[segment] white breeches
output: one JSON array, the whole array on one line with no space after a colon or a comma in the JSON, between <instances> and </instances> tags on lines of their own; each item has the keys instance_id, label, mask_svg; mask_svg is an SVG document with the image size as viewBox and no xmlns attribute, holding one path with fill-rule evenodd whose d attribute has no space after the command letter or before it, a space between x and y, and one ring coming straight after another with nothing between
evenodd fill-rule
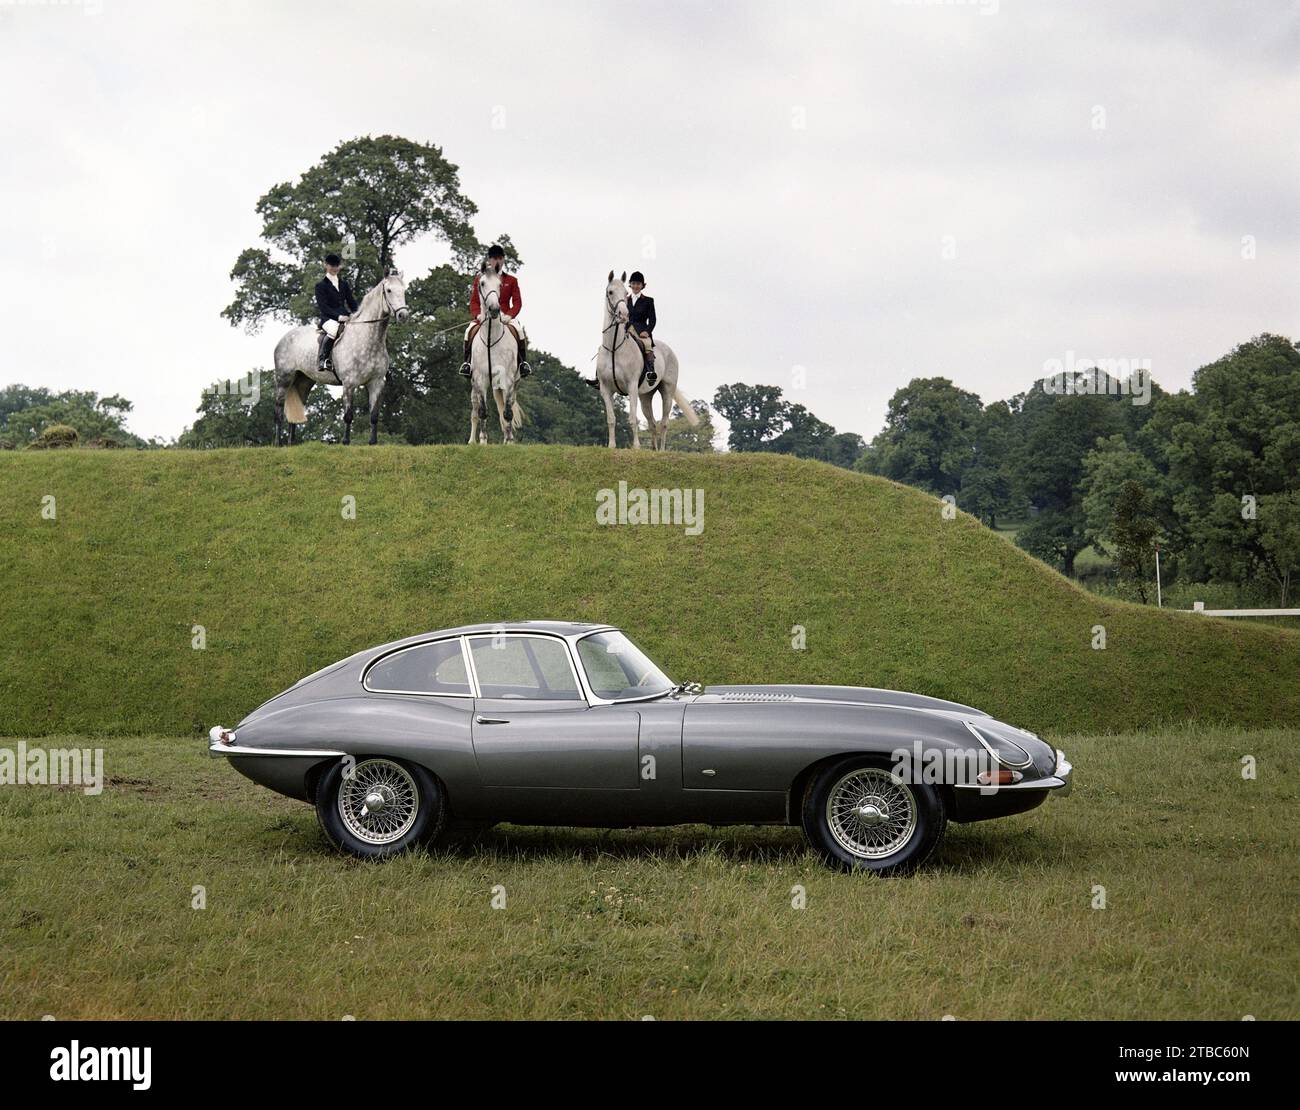
<instances>
[{"instance_id":1,"label":"white breeches","mask_svg":"<svg viewBox=\"0 0 1300 1110\"><path fill-rule=\"evenodd\" d=\"M517 318L512 318L503 316L500 318L503 322L512 324L523 339L527 340L527 334L522 324ZM480 317L466 327L464 337L467 341L471 331L474 327L483 322L484 318Z\"/></svg>"},{"instance_id":2,"label":"white breeches","mask_svg":"<svg viewBox=\"0 0 1300 1110\"><path fill-rule=\"evenodd\" d=\"M332 339L336 339L340 329L340 325L338 321L333 319L322 322L322 330Z\"/></svg>"}]
</instances>

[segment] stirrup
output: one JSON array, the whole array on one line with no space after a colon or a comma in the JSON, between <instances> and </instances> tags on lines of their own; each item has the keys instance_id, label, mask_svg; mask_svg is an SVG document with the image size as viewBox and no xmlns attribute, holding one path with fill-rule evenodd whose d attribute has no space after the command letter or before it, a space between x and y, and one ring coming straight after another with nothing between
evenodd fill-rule
<instances>
[{"instance_id":1,"label":"stirrup","mask_svg":"<svg viewBox=\"0 0 1300 1110\"><path fill-rule=\"evenodd\" d=\"M532 373L532 369L527 361L520 361L518 365L519 374L520 378L526 378Z\"/></svg>"},{"instance_id":2,"label":"stirrup","mask_svg":"<svg viewBox=\"0 0 1300 1110\"><path fill-rule=\"evenodd\" d=\"M469 379L472 375L471 368L469 362L463 362L458 371L459 375Z\"/></svg>"}]
</instances>

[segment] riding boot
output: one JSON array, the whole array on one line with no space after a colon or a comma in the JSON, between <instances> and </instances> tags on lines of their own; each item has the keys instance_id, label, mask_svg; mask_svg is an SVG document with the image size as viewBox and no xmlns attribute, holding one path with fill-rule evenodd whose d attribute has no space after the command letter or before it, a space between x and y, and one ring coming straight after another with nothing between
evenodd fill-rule
<instances>
[{"instance_id":1,"label":"riding boot","mask_svg":"<svg viewBox=\"0 0 1300 1110\"><path fill-rule=\"evenodd\" d=\"M330 356L335 340L327 334L325 334L321 343L318 362L318 371L323 372L331 372Z\"/></svg>"},{"instance_id":2,"label":"riding boot","mask_svg":"<svg viewBox=\"0 0 1300 1110\"><path fill-rule=\"evenodd\" d=\"M471 378L471 366L470 362L472 338L464 341L463 361L459 369L459 374L464 377Z\"/></svg>"},{"instance_id":3,"label":"riding boot","mask_svg":"<svg viewBox=\"0 0 1300 1110\"><path fill-rule=\"evenodd\" d=\"M518 345L518 371L520 379L528 377L531 374L532 370L526 360L526 339L520 334Z\"/></svg>"},{"instance_id":4,"label":"riding boot","mask_svg":"<svg viewBox=\"0 0 1300 1110\"><path fill-rule=\"evenodd\" d=\"M655 369L655 357L653 348L649 348L645 353L645 371L643 377L644 382L651 386L655 385L657 379L657 375Z\"/></svg>"}]
</instances>

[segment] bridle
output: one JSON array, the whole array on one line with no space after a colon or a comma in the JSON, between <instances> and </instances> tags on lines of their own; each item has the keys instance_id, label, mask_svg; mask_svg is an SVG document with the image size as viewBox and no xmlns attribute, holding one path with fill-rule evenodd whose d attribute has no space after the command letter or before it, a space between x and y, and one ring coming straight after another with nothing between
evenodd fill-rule
<instances>
[{"instance_id":1,"label":"bridle","mask_svg":"<svg viewBox=\"0 0 1300 1110\"><path fill-rule=\"evenodd\" d=\"M607 286L605 293L607 307L612 315L612 322L602 330L601 349L609 351L612 357L617 350L628 340L629 319L620 321L617 310L617 303L611 296L610 288ZM622 338L608 348L604 346L604 334L612 329L615 329L621 325L625 328Z\"/></svg>"},{"instance_id":2,"label":"bridle","mask_svg":"<svg viewBox=\"0 0 1300 1110\"><path fill-rule=\"evenodd\" d=\"M373 319L357 320L349 319L348 326L374 324L382 322L390 316L395 318L397 310L393 306L390 300L387 285L387 278L380 285L381 294L383 302L384 310L379 316Z\"/></svg>"}]
</instances>

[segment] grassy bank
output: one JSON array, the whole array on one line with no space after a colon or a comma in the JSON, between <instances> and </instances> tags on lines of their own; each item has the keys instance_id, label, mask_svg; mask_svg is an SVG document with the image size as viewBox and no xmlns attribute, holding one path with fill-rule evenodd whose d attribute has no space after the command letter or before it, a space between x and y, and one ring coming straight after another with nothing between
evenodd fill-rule
<instances>
[{"instance_id":1,"label":"grassy bank","mask_svg":"<svg viewBox=\"0 0 1300 1110\"><path fill-rule=\"evenodd\" d=\"M899 687L976 704L1030 728L1095 732L1190 719L1266 726L1300 717L1300 634L1145 609L1089 594L964 515L945 521L938 500L883 480L781 456L687 456L578 448L310 447L281 451L7 453L1 457L0 592L0 735L186 733L229 722L315 668L372 643L461 622L536 616L621 623L678 679L847 683ZM703 489L704 529L692 537L679 526L601 526L596 523L596 493L624 479L631 487ZM806 650L792 650L796 626L806 629ZM194 650L195 625L203 627L204 650ZM1098 625L1105 628L1105 650L1094 650ZM56 518L41 517L49 496ZM355 520L341 511L355 497Z\"/></svg>"}]
</instances>

